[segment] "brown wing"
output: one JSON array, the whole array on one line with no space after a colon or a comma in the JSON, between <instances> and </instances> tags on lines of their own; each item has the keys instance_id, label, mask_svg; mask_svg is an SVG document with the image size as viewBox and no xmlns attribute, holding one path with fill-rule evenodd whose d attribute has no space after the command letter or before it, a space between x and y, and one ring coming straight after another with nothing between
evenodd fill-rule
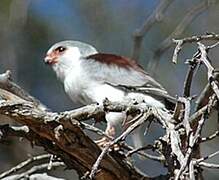
<instances>
[{"instance_id":1,"label":"brown wing","mask_svg":"<svg viewBox=\"0 0 219 180\"><path fill-rule=\"evenodd\" d=\"M91 62L84 65L88 64L87 71L91 73L92 78L100 80L104 83L106 83L123 90L130 92L130 91L137 92L154 96L157 99L166 101L170 101L172 102L174 98L171 97L163 87L146 72L143 69L143 68L134 61L124 57L116 55L110 54L97 53L89 56L85 58L85 60ZM112 65L116 68L111 68ZM105 65L104 67L103 69L103 65Z\"/></svg>"},{"instance_id":2,"label":"brown wing","mask_svg":"<svg viewBox=\"0 0 219 180\"><path fill-rule=\"evenodd\" d=\"M116 66L124 68L129 69L131 68L141 72L144 72L144 69L135 61L125 57L112 54L100 53L95 54L91 55L85 58L90 59L94 59L99 62L104 64L111 65L116 65Z\"/></svg>"},{"instance_id":3,"label":"brown wing","mask_svg":"<svg viewBox=\"0 0 219 180\"><path fill-rule=\"evenodd\" d=\"M95 74L95 70L97 75L102 73L102 79L103 79L112 84L118 85L125 85L142 86L144 85L148 87L154 87L165 90L165 89L146 72L144 70L137 62L128 58L121 56L110 54L98 53L86 57L85 59L91 61L91 65L90 63L89 66L92 66L92 61L99 62L94 64L100 64L100 66L98 67L92 67L94 68L89 70L92 71L92 74ZM101 66L105 65L104 72L101 72L102 70ZM111 66L115 66L115 70L113 73L113 69L109 67ZM107 70L110 69L109 71Z\"/></svg>"}]
</instances>

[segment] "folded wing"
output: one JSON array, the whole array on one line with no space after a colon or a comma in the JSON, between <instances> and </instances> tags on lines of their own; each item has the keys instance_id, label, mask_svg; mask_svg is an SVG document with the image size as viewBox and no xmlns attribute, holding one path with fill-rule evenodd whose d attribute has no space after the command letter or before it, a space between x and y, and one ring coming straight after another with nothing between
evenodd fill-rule
<instances>
[{"instance_id":1,"label":"folded wing","mask_svg":"<svg viewBox=\"0 0 219 180\"><path fill-rule=\"evenodd\" d=\"M166 101L165 103L173 104L175 102L175 98L171 97L163 87L146 72L144 71L142 67L135 62L127 58L121 56L110 54L97 53L86 57L83 60L90 63L84 63L84 67L88 73L93 78L103 82L104 83L109 84L115 87L123 90L129 92L137 92L150 95L157 99L161 101Z\"/></svg>"}]
</instances>

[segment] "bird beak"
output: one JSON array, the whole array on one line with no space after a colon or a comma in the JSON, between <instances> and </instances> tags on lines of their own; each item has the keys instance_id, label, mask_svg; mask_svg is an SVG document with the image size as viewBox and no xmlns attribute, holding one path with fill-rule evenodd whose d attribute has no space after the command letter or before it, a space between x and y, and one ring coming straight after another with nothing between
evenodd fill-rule
<instances>
[{"instance_id":1,"label":"bird beak","mask_svg":"<svg viewBox=\"0 0 219 180\"><path fill-rule=\"evenodd\" d=\"M44 59L45 64L52 65L56 63L57 63L57 57L54 53L50 53L49 55L48 53Z\"/></svg>"}]
</instances>

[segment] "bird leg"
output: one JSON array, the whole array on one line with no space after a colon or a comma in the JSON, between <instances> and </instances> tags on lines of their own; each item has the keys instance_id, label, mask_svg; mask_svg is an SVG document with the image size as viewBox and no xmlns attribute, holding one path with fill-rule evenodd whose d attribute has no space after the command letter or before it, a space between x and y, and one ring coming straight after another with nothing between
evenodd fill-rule
<instances>
[{"instance_id":1,"label":"bird leg","mask_svg":"<svg viewBox=\"0 0 219 180\"><path fill-rule=\"evenodd\" d=\"M95 141L95 144L96 142L98 146L103 147L104 147L109 144L112 139L114 139L114 138L116 134L115 126L114 126L109 123L108 122L107 127L105 131L105 134L109 137L104 137L99 140Z\"/></svg>"}]
</instances>

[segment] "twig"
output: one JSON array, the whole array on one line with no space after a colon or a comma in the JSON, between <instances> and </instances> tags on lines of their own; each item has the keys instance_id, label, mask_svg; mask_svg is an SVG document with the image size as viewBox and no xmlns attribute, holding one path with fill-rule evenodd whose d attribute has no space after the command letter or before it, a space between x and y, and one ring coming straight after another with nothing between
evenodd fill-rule
<instances>
[{"instance_id":1,"label":"twig","mask_svg":"<svg viewBox=\"0 0 219 180\"><path fill-rule=\"evenodd\" d=\"M213 168L216 169L214 168L219 169L219 164L209 163L203 162L201 162L197 165L205 168Z\"/></svg>"},{"instance_id":2,"label":"twig","mask_svg":"<svg viewBox=\"0 0 219 180\"><path fill-rule=\"evenodd\" d=\"M40 165L34 166L30 169L25 172L20 174L15 177L14 176L14 180L18 180L24 177L27 177L32 174L38 171L46 169L47 171L48 169L49 163L44 163L46 164L42 164ZM62 162L53 162L52 165L53 168L57 167L61 167L66 165Z\"/></svg>"},{"instance_id":3,"label":"twig","mask_svg":"<svg viewBox=\"0 0 219 180\"><path fill-rule=\"evenodd\" d=\"M197 141L200 136L200 132L201 134L202 127L206 119L206 114L203 114L201 119L198 124L197 130L196 131L194 136L192 133L191 133L189 137L189 145L187 150L186 153L183 163L180 168L175 177L174 180L178 180L188 164L189 159L191 156L193 149L193 148L197 142Z\"/></svg>"},{"instance_id":4,"label":"twig","mask_svg":"<svg viewBox=\"0 0 219 180\"><path fill-rule=\"evenodd\" d=\"M131 54L132 59L136 60L136 62L139 58L140 54L141 44L145 34L152 28L155 23L160 22L161 22L164 17L164 15L163 15L166 10L170 5L173 1L174 0L160 0L160 2L155 9L151 14L146 20L140 28L136 30L137 31L133 34L134 38L134 43L132 51L132 56Z\"/></svg>"},{"instance_id":5,"label":"twig","mask_svg":"<svg viewBox=\"0 0 219 180\"><path fill-rule=\"evenodd\" d=\"M44 173L38 172L40 173L35 173L31 175L27 175L29 176L26 178L21 178L21 180L27 180L25 179L32 180L65 180L64 178L60 178L48 175L47 172L42 172ZM14 180L17 176L18 178L19 174L17 175L13 175L9 176L6 178L3 179L5 180Z\"/></svg>"},{"instance_id":6,"label":"twig","mask_svg":"<svg viewBox=\"0 0 219 180\"><path fill-rule=\"evenodd\" d=\"M184 87L183 96L186 97L190 97L191 86L192 84L193 76L195 72L196 68L198 64L198 61L197 61L195 56L194 55L192 59L187 61L187 62L189 65L189 69L188 69L184 83ZM172 60L175 61L174 59ZM173 62L175 63L177 62Z\"/></svg>"},{"instance_id":7,"label":"twig","mask_svg":"<svg viewBox=\"0 0 219 180\"><path fill-rule=\"evenodd\" d=\"M207 41L211 40L212 41L219 41L219 34L212 33L208 34L197 36L195 36L187 37L180 40L183 41L183 44L188 43L196 43L204 40Z\"/></svg>"},{"instance_id":8,"label":"twig","mask_svg":"<svg viewBox=\"0 0 219 180\"><path fill-rule=\"evenodd\" d=\"M59 155L62 160L71 168L74 167L77 171L80 176L86 171L92 167L93 163L98 157L99 148L88 136L84 134L81 127L81 123L71 118L70 112L61 113L61 115L56 113L51 113L38 109L31 104L19 104L8 101L0 102L0 114L5 115L13 119L22 124L26 124L32 130L34 130L34 140L41 146L45 147L45 149L55 155ZM115 160L113 156L108 155L103 159L102 164L101 177L109 176L110 171L110 177L113 177L117 179L126 179L131 174L137 178L143 177L143 175L136 171L134 167L130 167L126 162L122 162L121 157L116 157L117 161ZM112 108L116 111L121 110L125 110L129 105L119 105L117 102L115 106L108 104ZM63 130L59 131L59 138L56 138L54 130L61 125L63 126ZM123 174L119 174L120 171L123 171ZM100 108L97 104L95 107ZM133 108L137 110L136 106Z\"/></svg>"},{"instance_id":9,"label":"twig","mask_svg":"<svg viewBox=\"0 0 219 180\"><path fill-rule=\"evenodd\" d=\"M91 179L94 178L95 175L102 160L106 153L108 153L108 152L110 148L111 147L115 144L125 139L127 136L129 134L140 125L149 117L150 113L143 113L142 111L142 115L140 118L138 115L139 120L135 122L131 125L118 137L107 145L102 151L98 157L96 161L92 167L92 168L91 172L89 176Z\"/></svg>"},{"instance_id":10,"label":"twig","mask_svg":"<svg viewBox=\"0 0 219 180\"><path fill-rule=\"evenodd\" d=\"M196 161L197 164L199 164L199 163L209 159L219 154L219 151L217 151L211 154L201 158L197 160Z\"/></svg>"},{"instance_id":11,"label":"twig","mask_svg":"<svg viewBox=\"0 0 219 180\"><path fill-rule=\"evenodd\" d=\"M105 137L109 139L109 140L113 140L113 138L107 135L105 132L98 128L83 122L80 123L84 126L84 128L97 134Z\"/></svg>"},{"instance_id":12,"label":"twig","mask_svg":"<svg viewBox=\"0 0 219 180\"><path fill-rule=\"evenodd\" d=\"M135 152L132 153L132 154L128 154L125 156L131 156L133 153L136 153L141 156L155 161L162 162L166 159L162 156L158 157L160 156L154 156L147 153L143 152L136 151L137 150L132 147L127 145L126 145L122 143L123 144L118 145L121 147L125 147L123 148L130 150L129 152L135 151ZM100 129L86 123L82 122L82 123L85 128L86 129L95 133L99 135L104 136L110 140L112 141L113 140L112 137L108 136L105 132Z\"/></svg>"},{"instance_id":13,"label":"twig","mask_svg":"<svg viewBox=\"0 0 219 180\"><path fill-rule=\"evenodd\" d=\"M192 160L189 165L189 179L191 180L195 180L195 176L194 173L195 175L194 170L194 163Z\"/></svg>"},{"instance_id":14,"label":"twig","mask_svg":"<svg viewBox=\"0 0 219 180\"><path fill-rule=\"evenodd\" d=\"M209 40L213 41L215 40L219 41L219 34L217 34L211 33L213 34L209 34L197 36L188 37L181 39L173 39L173 43L176 43L176 47L175 47L172 59L172 62L176 64L177 62L178 56L182 48L182 47L185 43L189 43L198 42L204 40ZM218 45L217 43L211 46L208 46L208 49L216 47Z\"/></svg>"},{"instance_id":15,"label":"twig","mask_svg":"<svg viewBox=\"0 0 219 180\"><path fill-rule=\"evenodd\" d=\"M179 100L179 101L183 102L185 107L184 109L184 113L183 124L185 128L186 132L187 137L188 136L192 130L190 126L189 120L191 107L190 106L190 100L185 98L180 97Z\"/></svg>"},{"instance_id":16,"label":"twig","mask_svg":"<svg viewBox=\"0 0 219 180\"><path fill-rule=\"evenodd\" d=\"M208 83L202 91L196 101L197 107L196 106L196 111L203 107L203 106L207 105L207 104L209 101L209 97L211 97L214 92L211 87L210 83ZM215 70L214 76L217 81L219 81L219 72Z\"/></svg>"},{"instance_id":17,"label":"twig","mask_svg":"<svg viewBox=\"0 0 219 180\"><path fill-rule=\"evenodd\" d=\"M208 110L209 108L209 104L208 104L204 106L197 111L192 115L190 116L189 120L192 124L196 121L200 119L198 118L203 115L202 114L207 110L210 111ZM212 104L210 108L210 110L216 106L216 102L213 95L212 96L211 100L212 98Z\"/></svg>"},{"instance_id":18,"label":"twig","mask_svg":"<svg viewBox=\"0 0 219 180\"><path fill-rule=\"evenodd\" d=\"M7 90L17 96L27 101L29 101L35 104L37 107L42 109L43 110L47 110L46 106L44 105L38 100L25 91L19 86L12 81L11 73L8 69L4 74L0 74L0 88Z\"/></svg>"},{"instance_id":19,"label":"twig","mask_svg":"<svg viewBox=\"0 0 219 180\"><path fill-rule=\"evenodd\" d=\"M172 59L172 61L175 65L177 62L178 55L182 48L183 42L182 40L177 40L173 39L173 42L176 43L176 47L175 47Z\"/></svg>"},{"instance_id":20,"label":"twig","mask_svg":"<svg viewBox=\"0 0 219 180\"><path fill-rule=\"evenodd\" d=\"M20 170L31 163L37 161L44 159L46 159L50 158L51 155L49 154L42 154L44 155L40 155L33 157L30 158L21 163L7 171L4 172L0 174L0 179L1 179L11 174Z\"/></svg>"},{"instance_id":21,"label":"twig","mask_svg":"<svg viewBox=\"0 0 219 180\"><path fill-rule=\"evenodd\" d=\"M214 69L208 60L206 49L205 45L200 42L198 42L200 53L201 51L201 55L200 60L204 63L207 68L208 72L208 80L210 83L214 92L216 94L218 101L219 99L219 89L217 83L215 82L214 73L215 70Z\"/></svg>"},{"instance_id":22,"label":"twig","mask_svg":"<svg viewBox=\"0 0 219 180\"><path fill-rule=\"evenodd\" d=\"M89 177L91 179L93 179L95 176L98 170L98 168L101 162L105 155L108 151L110 147L110 144L105 147L104 148L101 153L98 157L96 161L92 167Z\"/></svg>"},{"instance_id":23,"label":"twig","mask_svg":"<svg viewBox=\"0 0 219 180\"><path fill-rule=\"evenodd\" d=\"M0 125L0 141L2 138L6 138L7 136L11 136L11 135L20 137L24 137L27 136L27 135L29 131L29 130L28 126L10 126L7 124L5 125Z\"/></svg>"},{"instance_id":24,"label":"twig","mask_svg":"<svg viewBox=\"0 0 219 180\"><path fill-rule=\"evenodd\" d=\"M202 2L194 6L186 13L184 17L176 27L172 33L163 41L162 41L157 49L154 53L153 62L155 63L154 66L153 70L155 70L159 63L160 57L168 48L170 48L173 43L172 39L182 34L188 25L190 25L193 20L199 15L207 9L212 5L217 3L219 1L200 1ZM177 62L177 57L182 46L186 41L184 40L174 40L175 44L176 42L177 44L175 51L173 55L173 62ZM192 39L187 39L187 41L191 41L190 42L196 38L190 38ZM218 36L214 36L214 38L216 37ZM202 40L200 39L198 38L198 40ZM197 39L196 40L197 42Z\"/></svg>"},{"instance_id":25,"label":"twig","mask_svg":"<svg viewBox=\"0 0 219 180\"><path fill-rule=\"evenodd\" d=\"M157 156L151 155L147 153L141 151L139 151L135 153L137 153L137 154L145 158L153 160L159 162L164 162L165 161L165 157L163 156ZM134 148L126 144L122 143L122 145L121 143L122 147L125 147L123 148L129 151L133 151L135 148Z\"/></svg>"},{"instance_id":26,"label":"twig","mask_svg":"<svg viewBox=\"0 0 219 180\"><path fill-rule=\"evenodd\" d=\"M214 48L219 45L219 41L215 43L206 47L207 50Z\"/></svg>"},{"instance_id":27,"label":"twig","mask_svg":"<svg viewBox=\"0 0 219 180\"><path fill-rule=\"evenodd\" d=\"M149 144L149 145L142 147L134 149L130 151L128 151L128 154L127 152L126 157L128 157L134 154L135 153L143 150L152 149L154 148L154 146Z\"/></svg>"},{"instance_id":28,"label":"twig","mask_svg":"<svg viewBox=\"0 0 219 180\"><path fill-rule=\"evenodd\" d=\"M217 131L211 135L210 136L201 138L201 142L204 142L209 141L217 137L218 135L219 137L219 131Z\"/></svg>"}]
</instances>

